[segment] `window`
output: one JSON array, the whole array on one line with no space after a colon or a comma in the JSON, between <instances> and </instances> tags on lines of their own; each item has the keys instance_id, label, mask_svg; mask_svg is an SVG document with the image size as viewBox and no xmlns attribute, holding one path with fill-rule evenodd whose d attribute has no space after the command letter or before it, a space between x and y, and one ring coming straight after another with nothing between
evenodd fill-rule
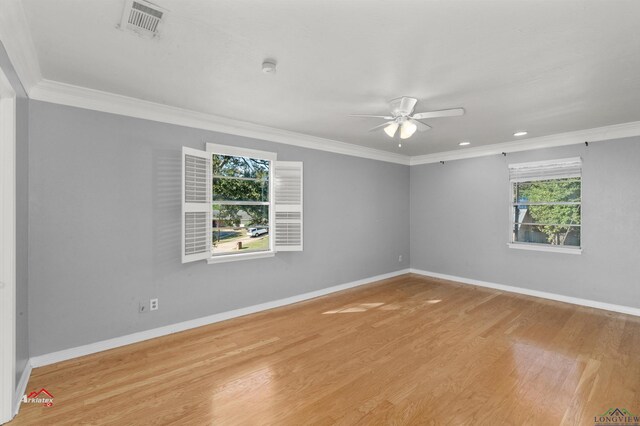
<instances>
[{"instance_id":1,"label":"window","mask_svg":"<svg viewBox=\"0 0 640 426\"><path fill-rule=\"evenodd\" d=\"M580 253L582 231L581 208L581 158L576 158L540 162L524 163L509 165L511 188L510 226L511 242L510 247Z\"/></svg>"},{"instance_id":2,"label":"window","mask_svg":"<svg viewBox=\"0 0 640 426\"><path fill-rule=\"evenodd\" d=\"M272 250L269 231L271 190L270 177L272 166L272 161L268 159L218 154L214 152L212 156L212 231L212 252L214 256L243 252L247 253L259 251L268 251Z\"/></svg>"},{"instance_id":3,"label":"window","mask_svg":"<svg viewBox=\"0 0 640 426\"><path fill-rule=\"evenodd\" d=\"M273 256L276 251L302 251L302 162L277 162L275 153L207 143L207 152L183 147L183 263L205 259L210 263Z\"/></svg>"}]
</instances>

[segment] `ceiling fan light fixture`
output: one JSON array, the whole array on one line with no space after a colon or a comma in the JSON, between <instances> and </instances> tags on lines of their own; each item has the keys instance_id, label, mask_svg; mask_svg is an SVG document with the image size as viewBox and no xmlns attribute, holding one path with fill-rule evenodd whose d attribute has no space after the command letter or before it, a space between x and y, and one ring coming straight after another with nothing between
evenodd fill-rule
<instances>
[{"instance_id":1,"label":"ceiling fan light fixture","mask_svg":"<svg viewBox=\"0 0 640 426\"><path fill-rule=\"evenodd\" d=\"M369 129L369 131L377 131L381 129L390 137L393 139L400 128L400 139L408 139L417 131L423 131L430 130L432 127L420 120L434 118L462 116L465 112L463 108L455 108L417 113L414 112L414 108L417 102L417 98L405 97L401 97L389 101L390 115L352 114L349 116L368 118L383 119L386 121L374 127Z\"/></svg>"},{"instance_id":2,"label":"ceiling fan light fixture","mask_svg":"<svg viewBox=\"0 0 640 426\"><path fill-rule=\"evenodd\" d=\"M384 131L388 136L393 138L399 126L398 123L394 122L392 124L391 122L388 126L384 127Z\"/></svg>"},{"instance_id":3,"label":"ceiling fan light fixture","mask_svg":"<svg viewBox=\"0 0 640 426\"><path fill-rule=\"evenodd\" d=\"M400 131L400 138L403 139L407 139L411 137L416 131L417 129L417 125L411 121L408 120L403 122Z\"/></svg>"}]
</instances>

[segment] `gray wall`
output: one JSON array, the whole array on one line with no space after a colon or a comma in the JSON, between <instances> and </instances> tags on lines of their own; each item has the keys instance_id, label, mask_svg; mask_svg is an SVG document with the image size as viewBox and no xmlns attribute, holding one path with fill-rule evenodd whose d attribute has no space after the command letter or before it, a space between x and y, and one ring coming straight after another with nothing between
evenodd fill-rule
<instances>
[{"instance_id":1,"label":"gray wall","mask_svg":"<svg viewBox=\"0 0 640 426\"><path fill-rule=\"evenodd\" d=\"M533 151L410 167L317 151L280 144L39 102L28 102L28 169L26 164L27 116L24 99L20 105L19 198L19 355L22 365L28 352L34 356L290 296L409 267L447 274L640 308L638 245L640 222L637 183L640 179L640 138ZM300 160L305 162L305 252L279 254L273 258L213 265L180 263L180 146L203 148L205 141L275 151L281 160ZM583 157L583 255L572 255L508 249L508 163L577 156ZM160 311L137 314L138 301L159 297ZM28 192L29 348L26 341L27 284L27 214L25 205Z\"/></svg>"},{"instance_id":2,"label":"gray wall","mask_svg":"<svg viewBox=\"0 0 640 426\"><path fill-rule=\"evenodd\" d=\"M633 307L640 307L640 189L640 137L621 140L593 143L589 147L579 145L493 156L411 167L411 267L417 269ZM508 236L509 189L507 164L512 163L571 157L583 157L583 254L579 255L519 250L507 248Z\"/></svg>"},{"instance_id":3,"label":"gray wall","mask_svg":"<svg viewBox=\"0 0 640 426\"><path fill-rule=\"evenodd\" d=\"M135 332L312 291L409 267L409 167L245 138L40 102L30 101L29 286L31 356L35 356ZM305 251L300 253L279 253L272 258L212 265L204 263L180 264L181 145L203 149L205 141L275 151L279 159L304 161ZM139 315L138 300L159 297L160 310Z\"/></svg>"},{"instance_id":4,"label":"gray wall","mask_svg":"<svg viewBox=\"0 0 640 426\"><path fill-rule=\"evenodd\" d=\"M28 99L2 44L0 42L0 66L10 82L17 95L16 108L16 202L16 335L16 386L26 366L29 356L28 315L28 138Z\"/></svg>"}]
</instances>

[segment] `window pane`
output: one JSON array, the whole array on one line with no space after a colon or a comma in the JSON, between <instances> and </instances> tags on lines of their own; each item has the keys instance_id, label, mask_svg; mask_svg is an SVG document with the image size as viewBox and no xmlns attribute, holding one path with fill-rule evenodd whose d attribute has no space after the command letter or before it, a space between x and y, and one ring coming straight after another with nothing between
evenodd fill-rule
<instances>
[{"instance_id":1,"label":"window pane","mask_svg":"<svg viewBox=\"0 0 640 426\"><path fill-rule=\"evenodd\" d=\"M269 189L268 174L261 180L229 178L222 178L214 177L212 188L214 201L240 201L269 202Z\"/></svg>"},{"instance_id":2,"label":"window pane","mask_svg":"<svg viewBox=\"0 0 640 426\"><path fill-rule=\"evenodd\" d=\"M239 157L214 154L212 158L212 168L213 176L218 176L244 178L262 179L266 176L268 176L270 161L268 160L255 159L247 157Z\"/></svg>"},{"instance_id":3,"label":"window pane","mask_svg":"<svg viewBox=\"0 0 640 426\"><path fill-rule=\"evenodd\" d=\"M269 202L269 181L270 161L257 159L246 157L239 157L213 154L212 159L212 169L213 173L212 190L213 201L236 201Z\"/></svg>"},{"instance_id":4,"label":"window pane","mask_svg":"<svg viewBox=\"0 0 640 426\"><path fill-rule=\"evenodd\" d=\"M581 178L566 178L561 179L542 181L519 182L514 184L514 203L561 202L580 202L581 192Z\"/></svg>"},{"instance_id":5,"label":"window pane","mask_svg":"<svg viewBox=\"0 0 640 426\"><path fill-rule=\"evenodd\" d=\"M269 206L263 205L256 206L248 205L226 205L214 204L212 208L213 218L212 255L245 253L259 251L266 251L270 250L269 237Z\"/></svg>"},{"instance_id":6,"label":"window pane","mask_svg":"<svg viewBox=\"0 0 640 426\"><path fill-rule=\"evenodd\" d=\"M513 241L515 242L544 244L558 246L571 246L580 247L581 243L581 228L574 226L531 225L523 224L515 224L513 228Z\"/></svg>"},{"instance_id":7,"label":"window pane","mask_svg":"<svg viewBox=\"0 0 640 426\"><path fill-rule=\"evenodd\" d=\"M563 225L581 225L581 205L521 205L513 207L512 221L517 223L532 224Z\"/></svg>"}]
</instances>

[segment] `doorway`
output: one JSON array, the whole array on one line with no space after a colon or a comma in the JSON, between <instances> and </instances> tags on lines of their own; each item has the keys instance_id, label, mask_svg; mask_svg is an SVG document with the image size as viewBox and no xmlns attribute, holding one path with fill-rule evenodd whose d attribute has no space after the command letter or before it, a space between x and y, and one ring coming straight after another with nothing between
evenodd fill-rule
<instances>
[{"instance_id":1,"label":"doorway","mask_svg":"<svg viewBox=\"0 0 640 426\"><path fill-rule=\"evenodd\" d=\"M13 417L14 409L16 346L16 172L15 168L16 134L16 94L2 69L0 69L0 424L8 421Z\"/></svg>"}]
</instances>

